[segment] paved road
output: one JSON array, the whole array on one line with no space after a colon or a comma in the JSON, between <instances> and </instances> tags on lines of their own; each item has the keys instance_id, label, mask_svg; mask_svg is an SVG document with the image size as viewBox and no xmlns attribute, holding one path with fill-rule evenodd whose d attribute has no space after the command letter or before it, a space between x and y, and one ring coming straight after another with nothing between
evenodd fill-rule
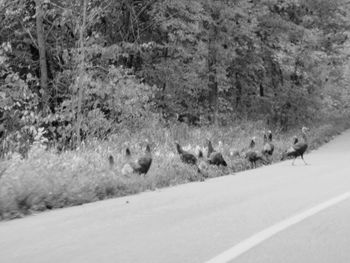
<instances>
[{"instance_id":1,"label":"paved road","mask_svg":"<svg viewBox=\"0 0 350 263\"><path fill-rule=\"evenodd\" d=\"M321 263L328 263L332 262L343 263L350 263L350 252L349 248L350 242L350 201L339 204L335 207L321 213L317 216L308 219L304 222L284 231L268 240L237 259L236 262L245 263L261 262L278 263L314 262Z\"/></svg>"},{"instance_id":2,"label":"paved road","mask_svg":"<svg viewBox=\"0 0 350 263\"><path fill-rule=\"evenodd\" d=\"M330 143L305 157L311 165L305 167L300 160L294 168L289 161L233 175L132 196L48 212L18 220L0 223L0 263L80 262L165 263L206 262L260 232L318 205L319 204L350 191L350 131L340 136ZM346 199L287 228L249 250L231 262L264 263L279 262L350 262L350 199Z\"/></svg>"}]
</instances>

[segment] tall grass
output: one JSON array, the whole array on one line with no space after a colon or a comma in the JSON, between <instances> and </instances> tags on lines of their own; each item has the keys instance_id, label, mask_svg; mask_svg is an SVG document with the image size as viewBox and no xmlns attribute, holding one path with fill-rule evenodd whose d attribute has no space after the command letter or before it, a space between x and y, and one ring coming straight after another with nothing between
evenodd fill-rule
<instances>
[{"instance_id":1,"label":"tall grass","mask_svg":"<svg viewBox=\"0 0 350 263\"><path fill-rule=\"evenodd\" d=\"M168 129L151 126L133 134L126 133L112 136L105 142L91 140L76 151L67 151L59 154L52 150L47 151L40 145L33 145L27 159L23 159L15 153L10 159L0 162L0 220L20 217L34 212L77 205L113 197L118 197L169 186L235 173L249 168L247 161L240 155L247 147L251 136L257 136L257 149L262 148L262 133L266 128L262 122L246 122L234 127L219 128L215 127L199 128L191 128L182 124L175 125ZM199 174L194 167L181 163L174 146L174 140L178 141L186 150L196 153L200 149L205 150L205 142L207 138L211 139L216 150L222 152L228 164L228 168L218 168L210 165L205 173ZM123 176L120 171L125 163L124 153L126 146L130 147L135 159L143 153L147 141L152 145L153 163L146 176L140 176L133 174ZM350 126L350 122L343 119L335 119L325 122L311 125L309 135L310 149L314 149L328 141L334 136ZM274 130L275 152L273 158L274 163L279 161L282 153L291 143L291 137L299 132L299 128L283 133ZM115 159L115 166L110 170L108 163L108 157L111 153Z\"/></svg>"}]
</instances>

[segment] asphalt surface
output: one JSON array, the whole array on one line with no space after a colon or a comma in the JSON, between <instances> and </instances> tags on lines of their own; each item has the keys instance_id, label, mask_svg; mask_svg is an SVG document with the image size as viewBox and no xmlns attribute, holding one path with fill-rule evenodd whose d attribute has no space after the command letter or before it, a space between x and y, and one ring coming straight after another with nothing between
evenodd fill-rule
<instances>
[{"instance_id":1,"label":"asphalt surface","mask_svg":"<svg viewBox=\"0 0 350 263\"><path fill-rule=\"evenodd\" d=\"M268 240L237 259L236 262L245 263L263 262L276 263L314 262L321 263L328 263L332 262L343 263L350 263L350 228L349 224L350 220L350 201L340 204L326 211L322 212L318 215L306 220L301 224L292 227Z\"/></svg>"},{"instance_id":2,"label":"asphalt surface","mask_svg":"<svg viewBox=\"0 0 350 263\"><path fill-rule=\"evenodd\" d=\"M305 160L311 165L305 166L299 159L293 167L290 161L256 169L233 175L132 196L43 213L22 219L0 223L0 263L15 262L33 263L48 262L116 262L127 263L206 262L259 232L323 202L350 191L350 130L320 149L305 156ZM276 262L350 262L350 225L350 199L347 199L280 232L249 250L231 262L267 263Z\"/></svg>"}]
</instances>

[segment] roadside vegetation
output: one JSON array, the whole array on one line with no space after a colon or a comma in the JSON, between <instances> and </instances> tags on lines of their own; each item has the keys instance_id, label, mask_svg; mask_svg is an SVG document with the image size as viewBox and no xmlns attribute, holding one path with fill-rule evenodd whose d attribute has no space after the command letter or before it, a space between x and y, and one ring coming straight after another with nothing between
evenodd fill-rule
<instances>
[{"instance_id":1,"label":"roadside vegetation","mask_svg":"<svg viewBox=\"0 0 350 263\"><path fill-rule=\"evenodd\" d=\"M267 0L263 1L183 0L103 0L99 1L85 0L2 0L0 7L0 219L16 218L33 212L75 205L208 178L231 174L250 168L244 156L252 136L257 138L256 151L262 147L264 131L272 130L274 147L273 162L279 161L283 151L290 146L294 135L299 135L302 126L309 127L309 150L317 147L348 127L350 92L349 48L350 4L344 0ZM205 153L206 139L211 139L215 149L223 155L228 164L224 169L210 164L202 174L194 167L181 162L174 143L179 142L183 149L197 155L200 149ZM132 160L144 154L149 142L153 159L147 175L121 174L126 161L125 152L129 146ZM113 166L108 162L113 155Z\"/></svg>"},{"instance_id":2,"label":"roadside vegetation","mask_svg":"<svg viewBox=\"0 0 350 263\"><path fill-rule=\"evenodd\" d=\"M218 176L231 175L250 168L248 161L242 156L242 152L248 147L250 137L257 136L257 149L262 149L262 133L266 128L262 122L246 122L234 128L224 128L190 129L186 126L180 125L171 129L164 129L155 131L151 129L145 131L130 138L126 135L115 137L105 142L92 141L83 145L80 149L58 153L53 150L46 150L43 145L35 144L28 153L28 158L24 159L18 154L13 154L9 160L1 163L1 170L5 169L0 179L0 219L7 219L16 218L41 211L83 204L109 198L118 197L180 184L197 181L201 181ZM228 163L228 167L209 166L205 173L198 173L195 167L181 162L175 149L174 140L176 136L181 142L185 149L196 154L200 148L205 152L205 142L207 138L213 138L214 147L223 154L225 159ZM131 146L131 152L140 153L144 151L145 145L144 138L148 138L152 148L153 161L150 171L145 175L128 174L124 176L121 172L123 166L126 162L124 153L127 141ZM311 125L309 135L309 144L310 150L315 149L327 142L344 130L350 127L350 120L338 119ZM275 152L273 156L273 162L279 162L283 152L292 144L291 140L294 135L300 133L298 128L284 133L274 133ZM108 159L109 154L114 155L116 164L113 168L109 168ZM222 141L222 146L218 149L218 141ZM176 134L172 134L174 130Z\"/></svg>"}]
</instances>

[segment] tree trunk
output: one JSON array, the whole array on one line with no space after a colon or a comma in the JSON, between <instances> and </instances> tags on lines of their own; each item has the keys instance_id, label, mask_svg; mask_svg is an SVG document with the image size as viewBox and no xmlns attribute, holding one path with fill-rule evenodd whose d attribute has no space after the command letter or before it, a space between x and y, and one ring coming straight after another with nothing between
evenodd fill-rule
<instances>
[{"instance_id":1,"label":"tree trunk","mask_svg":"<svg viewBox=\"0 0 350 263\"><path fill-rule=\"evenodd\" d=\"M235 82L236 92L236 109L240 107L241 106L242 92L242 86L240 80L240 76L238 72L236 72L235 74L235 78L236 84Z\"/></svg>"},{"instance_id":2,"label":"tree trunk","mask_svg":"<svg viewBox=\"0 0 350 263\"><path fill-rule=\"evenodd\" d=\"M218 101L218 92L217 73L216 69L217 59L217 52L216 41L218 34L218 30L216 24L215 26L215 21L217 21L219 15L217 10L212 10L212 18L214 22L210 23L209 28L208 51L208 86L209 92L208 96L210 109L212 116L211 122L217 124Z\"/></svg>"},{"instance_id":3,"label":"tree trunk","mask_svg":"<svg viewBox=\"0 0 350 263\"><path fill-rule=\"evenodd\" d=\"M84 39L84 35L86 24L86 18L87 0L82 0L82 7L83 19L82 24L80 28L80 36L79 40L80 52L80 60L78 70L79 70L78 75L79 75L78 82L78 95L77 116L76 130L77 142L78 148L81 144L81 125L83 116L82 109L83 97L84 93L85 71L85 60Z\"/></svg>"},{"instance_id":4,"label":"tree trunk","mask_svg":"<svg viewBox=\"0 0 350 263\"><path fill-rule=\"evenodd\" d=\"M41 87L40 91L42 96L42 100L41 104L43 109L46 110L48 106L49 97L48 86L48 70L47 65L46 50L45 37L43 22L43 17L42 0L35 0L36 8L36 25L37 37L39 53L40 67L40 83Z\"/></svg>"}]
</instances>

